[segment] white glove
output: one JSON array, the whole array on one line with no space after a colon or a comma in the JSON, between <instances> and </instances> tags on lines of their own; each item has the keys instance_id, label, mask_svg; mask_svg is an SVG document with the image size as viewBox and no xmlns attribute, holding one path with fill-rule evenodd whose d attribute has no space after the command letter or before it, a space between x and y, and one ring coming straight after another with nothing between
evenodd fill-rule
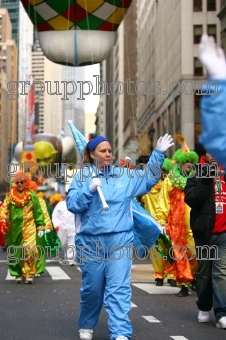
<instances>
[{"instance_id":1,"label":"white glove","mask_svg":"<svg viewBox=\"0 0 226 340\"><path fill-rule=\"evenodd\" d=\"M46 232L44 233L48 233L52 230L48 229L44 231Z\"/></svg>"},{"instance_id":2,"label":"white glove","mask_svg":"<svg viewBox=\"0 0 226 340\"><path fill-rule=\"evenodd\" d=\"M95 191L96 191L98 186L102 187L101 186L102 184L100 179L98 178L93 178L92 181L91 181L89 186L90 190L94 192Z\"/></svg>"},{"instance_id":3,"label":"white glove","mask_svg":"<svg viewBox=\"0 0 226 340\"><path fill-rule=\"evenodd\" d=\"M167 233L166 232L165 226L161 226L161 234Z\"/></svg>"},{"instance_id":4,"label":"white glove","mask_svg":"<svg viewBox=\"0 0 226 340\"><path fill-rule=\"evenodd\" d=\"M226 62L224 53L222 49L216 46L214 38L205 34L203 35L202 36L201 41L198 48L198 56L200 60L206 69L208 73L208 76L215 79L226 79Z\"/></svg>"},{"instance_id":5,"label":"white glove","mask_svg":"<svg viewBox=\"0 0 226 340\"><path fill-rule=\"evenodd\" d=\"M38 237L40 238L44 235L44 231L38 231Z\"/></svg>"},{"instance_id":6,"label":"white glove","mask_svg":"<svg viewBox=\"0 0 226 340\"><path fill-rule=\"evenodd\" d=\"M127 163L131 162L131 158L128 156L125 157L125 162Z\"/></svg>"},{"instance_id":7,"label":"white glove","mask_svg":"<svg viewBox=\"0 0 226 340\"><path fill-rule=\"evenodd\" d=\"M167 134L167 132L164 136L159 138L157 142L156 149L160 150L160 151L164 152L170 147L174 145L172 136Z\"/></svg>"}]
</instances>

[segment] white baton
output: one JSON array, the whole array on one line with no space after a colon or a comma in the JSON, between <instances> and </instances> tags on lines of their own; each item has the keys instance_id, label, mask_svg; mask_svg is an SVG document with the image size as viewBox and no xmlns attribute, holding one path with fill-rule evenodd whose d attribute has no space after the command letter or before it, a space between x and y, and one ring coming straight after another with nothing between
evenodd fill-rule
<instances>
[{"instance_id":1,"label":"white baton","mask_svg":"<svg viewBox=\"0 0 226 340\"><path fill-rule=\"evenodd\" d=\"M103 207L104 210L107 211L109 210L109 208L108 204L107 204L103 194L102 190L100 186L97 186L97 190L101 200ZM92 168L92 177L95 177L95 174Z\"/></svg>"}]
</instances>

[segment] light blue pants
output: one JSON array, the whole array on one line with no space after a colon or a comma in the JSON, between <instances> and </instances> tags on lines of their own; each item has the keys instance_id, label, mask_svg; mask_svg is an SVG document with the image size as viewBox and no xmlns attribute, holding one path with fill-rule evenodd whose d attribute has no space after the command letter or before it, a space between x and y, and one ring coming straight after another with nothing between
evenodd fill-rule
<instances>
[{"instance_id":1,"label":"light blue pants","mask_svg":"<svg viewBox=\"0 0 226 340\"><path fill-rule=\"evenodd\" d=\"M82 273L82 286L80 290L81 295L79 321L79 327L85 329L93 329L98 322L98 320L103 303L108 315L108 325L110 333L110 340L115 340L117 336L124 335L130 340L132 336L132 326L128 314L131 308L131 288L130 283L131 273L133 232L118 233L94 236L82 235L76 235L76 247L77 257Z\"/></svg>"}]
</instances>

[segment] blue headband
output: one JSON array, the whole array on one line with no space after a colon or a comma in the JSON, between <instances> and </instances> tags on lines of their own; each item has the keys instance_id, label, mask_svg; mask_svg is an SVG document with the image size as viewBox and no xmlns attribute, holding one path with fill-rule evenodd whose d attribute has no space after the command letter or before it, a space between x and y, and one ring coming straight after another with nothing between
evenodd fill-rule
<instances>
[{"instance_id":1,"label":"blue headband","mask_svg":"<svg viewBox=\"0 0 226 340\"><path fill-rule=\"evenodd\" d=\"M91 152L95 149L97 145L104 141L106 141L110 143L108 139L106 137L100 136L96 136L95 138L90 141L89 142L87 145L88 151Z\"/></svg>"}]
</instances>

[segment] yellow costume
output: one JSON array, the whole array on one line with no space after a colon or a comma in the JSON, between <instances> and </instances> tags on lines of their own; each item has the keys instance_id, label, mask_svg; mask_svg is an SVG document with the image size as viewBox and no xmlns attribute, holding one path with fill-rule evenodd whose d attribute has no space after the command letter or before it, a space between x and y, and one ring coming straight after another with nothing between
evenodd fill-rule
<instances>
[{"instance_id":1,"label":"yellow costume","mask_svg":"<svg viewBox=\"0 0 226 340\"><path fill-rule=\"evenodd\" d=\"M165 179L161 190L157 207L155 217L162 226L165 226L167 234L169 235L173 247L173 251L171 255L174 259L173 263L171 264L165 260L165 276L169 279L174 279L178 284L188 286L190 282L194 280L194 274L197 266L197 262L195 256L195 246L194 241L190 227L190 209L184 202L184 192L182 188L186 182L186 178L182 176L178 181L181 179L183 183L176 183L178 172L175 177L171 174ZM176 181L172 181L174 177Z\"/></svg>"},{"instance_id":2,"label":"yellow costume","mask_svg":"<svg viewBox=\"0 0 226 340\"><path fill-rule=\"evenodd\" d=\"M164 180L160 178L160 181L153 187L149 193L143 196L144 208L153 216L155 216L156 209L158 205L158 201L160 193ZM153 249L150 250L150 255L152 260L152 264L154 268L154 273L153 277L156 279L163 279L164 277L165 266L164 263L162 256L158 256L158 258L156 258L156 251Z\"/></svg>"}]
</instances>

